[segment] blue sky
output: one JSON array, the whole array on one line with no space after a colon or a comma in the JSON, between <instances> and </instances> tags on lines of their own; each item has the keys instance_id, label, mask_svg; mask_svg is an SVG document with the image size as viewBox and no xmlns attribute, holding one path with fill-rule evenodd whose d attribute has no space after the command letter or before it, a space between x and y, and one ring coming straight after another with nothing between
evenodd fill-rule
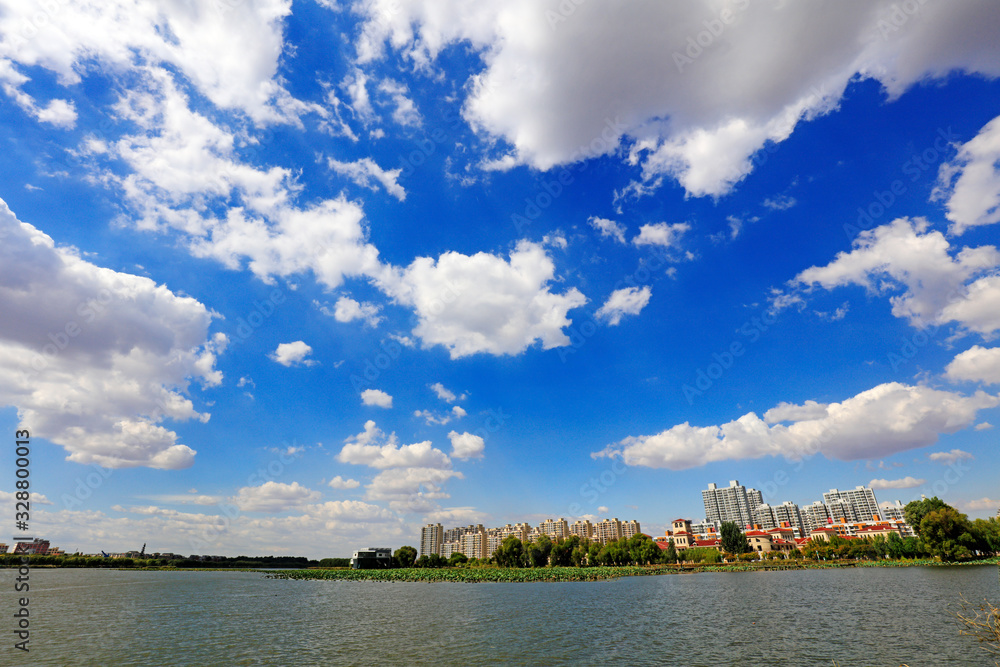
<instances>
[{"instance_id":1,"label":"blue sky","mask_svg":"<svg viewBox=\"0 0 1000 667\"><path fill-rule=\"evenodd\" d=\"M768 501L810 503L830 488L872 483L881 501L938 495L973 516L992 516L1000 505L995 424L1000 423L1000 252L997 247L1000 218L1000 10L977 3L703 2L684 5L404 0L350 2L227 1L106 9L107 3L57 2L42 15L12 2L0 6L0 406L0 424L32 432L33 531L63 548L229 554L345 555L358 546L415 544L422 523L494 525L549 517L634 518L655 535L675 516L703 517L699 490L734 479L763 490Z\"/></svg>"}]
</instances>

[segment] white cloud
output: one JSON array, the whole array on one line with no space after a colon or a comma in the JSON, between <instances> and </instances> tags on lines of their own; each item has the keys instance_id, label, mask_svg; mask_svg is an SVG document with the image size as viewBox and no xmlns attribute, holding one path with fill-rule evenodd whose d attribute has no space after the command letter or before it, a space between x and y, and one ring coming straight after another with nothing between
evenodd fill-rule
<instances>
[{"instance_id":1,"label":"white cloud","mask_svg":"<svg viewBox=\"0 0 1000 667\"><path fill-rule=\"evenodd\" d=\"M782 142L800 124L836 108L849 82L859 79L876 79L893 99L914 84L960 71L996 76L1000 73L994 37L1000 30L1000 19L988 4L971 0L922 4L900 29L890 21L896 0L833 0L805 3L714 2L670 3L624 3L611 12L600 2L566 3L525 0L374 0L363 5L368 19L357 40L358 61L364 63L383 57L387 43L420 69L431 70L435 58L450 45L462 42L481 54L485 69L471 78L463 115L480 134L504 140L509 150L497 163L529 165L541 170L593 156L624 153L643 173L634 190L650 192L667 176L676 179L690 194L718 196L727 192L754 168L752 156L768 142ZM628 44L628 49L594 49L593 44Z\"/></svg>"},{"instance_id":2,"label":"white cloud","mask_svg":"<svg viewBox=\"0 0 1000 667\"><path fill-rule=\"evenodd\" d=\"M383 318L379 314L381 307L367 302L359 302L347 296L341 296L337 301L333 313L334 318L339 322L346 323L357 320L363 320L367 326L376 327Z\"/></svg>"},{"instance_id":3,"label":"white cloud","mask_svg":"<svg viewBox=\"0 0 1000 667\"><path fill-rule=\"evenodd\" d=\"M766 422L752 412L730 422L717 426L696 427L684 422L654 435L630 436L591 456L620 456L626 464L657 468L684 469L724 460L739 460L775 456L797 459L820 452L828 459L849 460L874 459L936 443L941 434L949 434L970 426L979 410L1000 405L1000 398L981 392L970 396L893 382L880 385L838 403L795 406L784 404L765 414Z\"/></svg>"},{"instance_id":4,"label":"white cloud","mask_svg":"<svg viewBox=\"0 0 1000 667\"><path fill-rule=\"evenodd\" d=\"M295 341L293 342L279 344L274 352L269 355L269 358L284 366L289 367L296 365L312 366L318 362L307 358L312 352L312 347L302 341Z\"/></svg>"},{"instance_id":5,"label":"white cloud","mask_svg":"<svg viewBox=\"0 0 1000 667\"><path fill-rule=\"evenodd\" d=\"M491 516L472 507L453 507L449 508L445 508L430 512L424 515L423 523L442 523L446 525L469 525L481 523L488 521Z\"/></svg>"},{"instance_id":6,"label":"white cloud","mask_svg":"<svg viewBox=\"0 0 1000 667\"><path fill-rule=\"evenodd\" d=\"M348 478L346 479L338 475L329 481L328 486L334 489L347 490L357 488L360 486L360 482L356 480Z\"/></svg>"},{"instance_id":7,"label":"white cloud","mask_svg":"<svg viewBox=\"0 0 1000 667\"><path fill-rule=\"evenodd\" d=\"M424 419L426 424L431 425L444 425L449 423L455 418L456 413L437 414L428 410L415 410L413 414L415 417Z\"/></svg>"},{"instance_id":8,"label":"white cloud","mask_svg":"<svg viewBox=\"0 0 1000 667\"><path fill-rule=\"evenodd\" d=\"M35 25L38 7L9 2L0 18L0 33L8 36L0 50L0 58L9 58L24 67L40 66L55 74L60 85L78 84L91 69L140 77L146 66L174 68L218 108L244 111L255 123L296 122L299 114L313 108L293 98L279 82L278 67L283 51L283 21L292 9L288 0L249 0L233 11L219 11L219 6L208 3L180 3L140 7L127 0L85 1L61 4L56 11L48 12L36 38L22 38L24 26Z\"/></svg>"},{"instance_id":9,"label":"white cloud","mask_svg":"<svg viewBox=\"0 0 1000 667\"><path fill-rule=\"evenodd\" d=\"M917 479L911 476L894 480L882 479L874 479L869 482L868 486L873 489L900 489L913 488L921 485L925 483L927 479Z\"/></svg>"},{"instance_id":10,"label":"white cloud","mask_svg":"<svg viewBox=\"0 0 1000 667\"><path fill-rule=\"evenodd\" d=\"M376 406L384 408L392 408L393 397L387 393L383 391L375 389L366 389L361 394L362 401L364 405L372 406Z\"/></svg>"},{"instance_id":11,"label":"white cloud","mask_svg":"<svg viewBox=\"0 0 1000 667\"><path fill-rule=\"evenodd\" d=\"M765 208L778 211L787 210L795 206L797 202L795 198L787 195L779 195L772 198L766 198L762 203Z\"/></svg>"},{"instance_id":12,"label":"white cloud","mask_svg":"<svg viewBox=\"0 0 1000 667\"><path fill-rule=\"evenodd\" d=\"M482 458L485 446L485 442L483 437L468 432L460 433L452 431L447 433L452 445L452 456L459 459L478 458Z\"/></svg>"},{"instance_id":13,"label":"white cloud","mask_svg":"<svg viewBox=\"0 0 1000 667\"><path fill-rule=\"evenodd\" d=\"M1000 329L1000 276L994 272L1000 261L1000 254L994 246L966 247L951 255L949 243L939 231L928 231L927 220L899 218L893 222L859 234L850 252L840 252L828 266L808 268L793 279L792 285L809 288L817 285L828 290L851 284L862 286L873 292L903 291L889 298L894 316L906 319L917 328L954 321L976 332L987 334Z\"/></svg>"},{"instance_id":14,"label":"white cloud","mask_svg":"<svg viewBox=\"0 0 1000 667\"><path fill-rule=\"evenodd\" d=\"M447 469L451 467L451 461L441 450L434 448L429 440L409 445L397 446L397 440L394 434L387 437L376 425L374 421L369 420L365 425L365 431L348 439L337 457L340 462L362 465L380 469L409 467Z\"/></svg>"},{"instance_id":15,"label":"white cloud","mask_svg":"<svg viewBox=\"0 0 1000 667\"><path fill-rule=\"evenodd\" d=\"M350 108L358 119L366 126L376 121L377 117L371 103L367 87L368 79L362 70L356 68L352 73L346 76L342 82L341 86L347 93L350 100Z\"/></svg>"},{"instance_id":16,"label":"white cloud","mask_svg":"<svg viewBox=\"0 0 1000 667\"><path fill-rule=\"evenodd\" d=\"M984 421L976 425L975 428L976 431L989 430L995 427L989 422Z\"/></svg>"},{"instance_id":17,"label":"white cloud","mask_svg":"<svg viewBox=\"0 0 1000 667\"><path fill-rule=\"evenodd\" d=\"M376 183L380 184L388 193L400 201L405 201L406 193L402 186L398 184L397 180L403 169L382 170L371 158L365 157L352 162L344 162L331 158L327 159L329 167L337 173L345 176L361 187L376 190Z\"/></svg>"},{"instance_id":18,"label":"white cloud","mask_svg":"<svg viewBox=\"0 0 1000 667\"><path fill-rule=\"evenodd\" d=\"M595 230L599 231L602 237L606 238L610 237L623 244L626 243L625 232L624 226L611 220L602 218L595 216L588 218L588 222Z\"/></svg>"},{"instance_id":19,"label":"white cloud","mask_svg":"<svg viewBox=\"0 0 1000 667\"><path fill-rule=\"evenodd\" d=\"M50 237L29 224L20 222L0 199L0 313L0 405L17 406L21 424L30 425L31 431L67 449L71 461L115 468L142 466L169 469L191 466L196 451L178 442L178 435L162 425L163 420L207 420L184 394L192 378L207 387L220 385L223 375L214 368L216 356L226 349L227 339L223 334L208 335L212 313L194 298L179 296L148 278L112 271L83 260L74 249L57 246Z\"/></svg>"},{"instance_id":20,"label":"white cloud","mask_svg":"<svg viewBox=\"0 0 1000 667\"><path fill-rule=\"evenodd\" d=\"M118 191L129 212L122 220L143 230L176 231L194 256L214 259L233 271L246 267L265 282L299 273L313 272L317 281L329 288L339 287L345 276L369 275L379 270L378 251L366 241L362 207L342 196L297 206L296 199L301 188L292 169L281 167L257 168L239 159L239 149L261 141L247 130L231 131L216 125L204 114L190 110L188 98L166 69L146 68L137 86L124 90L112 113L132 133L107 141L84 141L80 150L96 180Z\"/></svg>"},{"instance_id":21,"label":"white cloud","mask_svg":"<svg viewBox=\"0 0 1000 667\"><path fill-rule=\"evenodd\" d=\"M428 386L433 390L439 399L448 403L453 403L457 400L457 396L452 391L447 389L442 383L438 382Z\"/></svg>"},{"instance_id":22,"label":"white cloud","mask_svg":"<svg viewBox=\"0 0 1000 667\"><path fill-rule=\"evenodd\" d=\"M457 418L462 418L468 415L467 411L460 406L457 405L452 407L452 411L453 415Z\"/></svg>"},{"instance_id":23,"label":"white cloud","mask_svg":"<svg viewBox=\"0 0 1000 667\"><path fill-rule=\"evenodd\" d=\"M945 374L951 381L975 381L987 384L1000 384L1000 347L986 348L977 345L957 355L946 367Z\"/></svg>"},{"instance_id":24,"label":"white cloud","mask_svg":"<svg viewBox=\"0 0 1000 667\"><path fill-rule=\"evenodd\" d=\"M651 297L651 287L645 286L641 288L635 287L622 288L613 292L608 299L594 315L599 319L605 319L611 327L618 325L624 315L637 315L648 304Z\"/></svg>"},{"instance_id":25,"label":"white cloud","mask_svg":"<svg viewBox=\"0 0 1000 667\"><path fill-rule=\"evenodd\" d=\"M586 303L586 298L574 287L558 295L551 292L549 285L554 278L555 266L541 245L521 240L508 260L483 252L470 256L448 251L436 260L424 257L417 258L406 269L385 271L379 285L397 301L414 308L419 321L413 332L426 346L445 345L453 359L484 352L496 355L517 355L540 340L544 349L568 345L570 341L562 329L570 324L567 312Z\"/></svg>"},{"instance_id":26,"label":"white cloud","mask_svg":"<svg viewBox=\"0 0 1000 667\"><path fill-rule=\"evenodd\" d=\"M934 199L945 199L946 218L952 223L949 229L950 234L960 235L971 227L1000 222L1000 116L987 123L973 139L959 147L959 153L953 161L942 165L939 170L938 184L933 194Z\"/></svg>"},{"instance_id":27,"label":"white cloud","mask_svg":"<svg viewBox=\"0 0 1000 667\"><path fill-rule=\"evenodd\" d=\"M690 225L683 223L668 224L663 222L652 224L646 224L641 226L639 235L633 238L633 244L637 246L648 245L662 246L667 248L678 247L681 236L690 229Z\"/></svg>"},{"instance_id":28,"label":"white cloud","mask_svg":"<svg viewBox=\"0 0 1000 667\"><path fill-rule=\"evenodd\" d=\"M979 499L970 501L964 504L964 509L972 511L984 510L995 511L1000 511L1000 500L992 499L988 497L984 497Z\"/></svg>"},{"instance_id":29,"label":"white cloud","mask_svg":"<svg viewBox=\"0 0 1000 667\"><path fill-rule=\"evenodd\" d=\"M389 501L390 508L395 511L406 512L428 512L438 509L435 501L451 497L444 490L444 484L451 478L464 478L460 472L448 469L414 467L416 468L393 468L379 473L366 488L366 498L373 500Z\"/></svg>"},{"instance_id":30,"label":"white cloud","mask_svg":"<svg viewBox=\"0 0 1000 667\"><path fill-rule=\"evenodd\" d=\"M243 511L254 512L278 513L300 508L307 503L317 501L322 494L302 486L297 481L290 484L271 481L258 486L240 488L232 502Z\"/></svg>"},{"instance_id":31,"label":"white cloud","mask_svg":"<svg viewBox=\"0 0 1000 667\"><path fill-rule=\"evenodd\" d=\"M420 127L422 120L414 102L408 96L409 91L405 85L394 80L386 79L379 84L379 91L390 96L395 107L392 114L393 121L404 127Z\"/></svg>"},{"instance_id":32,"label":"white cloud","mask_svg":"<svg viewBox=\"0 0 1000 667\"><path fill-rule=\"evenodd\" d=\"M945 452L937 452L931 453L927 456L931 461L945 465L949 465L960 460L971 460L975 458L972 454L959 449L952 449L951 451Z\"/></svg>"}]
</instances>

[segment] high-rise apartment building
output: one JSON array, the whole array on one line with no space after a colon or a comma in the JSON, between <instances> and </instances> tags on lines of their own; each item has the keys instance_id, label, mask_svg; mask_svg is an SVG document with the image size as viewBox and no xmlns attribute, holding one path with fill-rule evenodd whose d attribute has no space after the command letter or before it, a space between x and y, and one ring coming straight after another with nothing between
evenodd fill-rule
<instances>
[{"instance_id":1,"label":"high-rise apartment building","mask_svg":"<svg viewBox=\"0 0 1000 667\"><path fill-rule=\"evenodd\" d=\"M595 540L603 543L607 543L619 539L622 535L622 529L620 520L616 518L611 519L606 519L595 524Z\"/></svg>"},{"instance_id":2,"label":"high-rise apartment building","mask_svg":"<svg viewBox=\"0 0 1000 667\"><path fill-rule=\"evenodd\" d=\"M879 506L879 514L881 519L890 521L899 520L905 521L904 506L898 499L892 503L884 502Z\"/></svg>"},{"instance_id":3,"label":"high-rise apartment building","mask_svg":"<svg viewBox=\"0 0 1000 667\"><path fill-rule=\"evenodd\" d=\"M565 518L559 518L558 520L548 519L544 521L539 525L538 530L540 534L547 534L553 540L567 538L570 534L569 527Z\"/></svg>"},{"instance_id":4,"label":"high-rise apartment building","mask_svg":"<svg viewBox=\"0 0 1000 667\"><path fill-rule=\"evenodd\" d=\"M441 555L441 548L444 542L444 533L442 524L439 523L435 524L428 524L421 529L421 540L420 555L427 555L436 554Z\"/></svg>"},{"instance_id":5,"label":"high-rise apartment building","mask_svg":"<svg viewBox=\"0 0 1000 667\"><path fill-rule=\"evenodd\" d=\"M731 480L729 487L719 489L716 484L710 483L707 489L702 491L703 500L706 516L706 521L722 523L728 521L736 523L739 527L744 528L753 523L753 510L763 504L761 491L752 488L748 489L739 484L738 480Z\"/></svg>"},{"instance_id":6,"label":"high-rise apartment building","mask_svg":"<svg viewBox=\"0 0 1000 667\"><path fill-rule=\"evenodd\" d=\"M878 504L873 490L869 487L858 486L854 489L843 491L832 489L823 495L824 502L830 504L837 500L842 500L851 506L852 515L849 520L858 521L872 521L874 516L879 513Z\"/></svg>"},{"instance_id":7,"label":"high-rise apartment building","mask_svg":"<svg viewBox=\"0 0 1000 667\"><path fill-rule=\"evenodd\" d=\"M588 520L576 520L569 528L571 535L576 535L582 539L593 539L594 535L594 525Z\"/></svg>"},{"instance_id":8,"label":"high-rise apartment building","mask_svg":"<svg viewBox=\"0 0 1000 667\"><path fill-rule=\"evenodd\" d=\"M485 530L481 530L476 532L469 532L462 536L461 541L461 551L469 558L483 558L489 556L487 552L487 538Z\"/></svg>"},{"instance_id":9,"label":"high-rise apartment building","mask_svg":"<svg viewBox=\"0 0 1000 667\"><path fill-rule=\"evenodd\" d=\"M797 537L803 537L807 535L799 506L791 501L784 501L781 505L772 507L771 509L777 527L784 525L791 527L795 533Z\"/></svg>"},{"instance_id":10,"label":"high-rise apartment building","mask_svg":"<svg viewBox=\"0 0 1000 667\"><path fill-rule=\"evenodd\" d=\"M629 538L640 533L641 532L640 523L636 520L629 520L631 521L626 521L621 524L622 537Z\"/></svg>"}]
</instances>

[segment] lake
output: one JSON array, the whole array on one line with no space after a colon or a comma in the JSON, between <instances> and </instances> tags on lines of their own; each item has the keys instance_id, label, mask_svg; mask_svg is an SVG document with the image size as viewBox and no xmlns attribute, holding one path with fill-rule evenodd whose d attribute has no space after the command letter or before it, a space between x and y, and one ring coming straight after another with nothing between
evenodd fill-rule
<instances>
[{"instance_id":1,"label":"lake","mask_svg":"<svg viewBox=\"0 0 1000 667\"><path fill-rule=\"evenodd\" d=\"M995 665L989 655L972 638L959 636L954 614L961 593L971 601L1000 598L997 566L806 570L759 573L711 573L632 577L600 582L507 584L399 583L270 580L257 573L33 569L30 575L31 653L13 650L15 598L12 569L2 571L0 665L366 665L370 664L649 665L838 665Z\"/></svg>"}]
</instances>

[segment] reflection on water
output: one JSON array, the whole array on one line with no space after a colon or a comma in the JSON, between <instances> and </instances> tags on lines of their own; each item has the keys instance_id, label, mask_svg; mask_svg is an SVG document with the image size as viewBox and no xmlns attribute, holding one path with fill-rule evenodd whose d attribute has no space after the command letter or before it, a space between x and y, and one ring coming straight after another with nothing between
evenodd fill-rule
<instances>
[{"instance_id":1,"label":"reflection on water","mask_svg":"<svg viewBox=\"0 0 1000 667\"><path fill-rule=\"evenodd\" d=\"M715 573L628 578L602 582L518 584L440 584L270 580L252 572L156 572L34 569L31 574L31 649L29 661L6 641L0 651L0 664L69 665L308 665L428 664L593 665L601 664L678 665L842 665L994 665L988 654L969 638L960 636L953 616L961 593L970 600L999 599L997 567L983 566L788 571L765 573ZM14 611L13 570L0 571L2 618ZM10 619L2 636L13 637Z\"/></svg>"}]
</instances>

